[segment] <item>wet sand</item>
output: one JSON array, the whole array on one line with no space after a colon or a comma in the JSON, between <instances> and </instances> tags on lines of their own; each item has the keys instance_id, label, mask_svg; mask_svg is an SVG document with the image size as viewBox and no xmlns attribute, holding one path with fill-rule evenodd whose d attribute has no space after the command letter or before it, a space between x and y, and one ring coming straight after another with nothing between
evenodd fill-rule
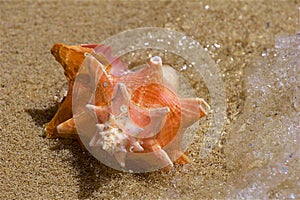
<instances>
[{"instance_id":1,"label":"wet sand","mask_svg":"<svg viewBox=\"0 0 300 200\"><path fill-rule=\"evenodd\" d=\"M241 113L245 97L243 93L243 73L253 58L261 55L263 51L274 45L274 36L278 34L294 34L300 29L299 18L299 1L246 1L240 2L232 1L176 2L160 2L78 1L0 1L0 42L0 169L0 199L106 199L110 198L127 199L174 199L225 198L229 189L229 182L235 178L239 170L231 167L223 151L226 146L227 131ZM61 66L55 61L50 52L52 45L58 42L69 44L98 43L110 36L125 30L145 26L168 28L182 32L198 41L208 52L221 71L226 90L228 119L220 142L207 158L199 157L201 141L197 140L189 149L189 155L194 163L184 167L177 167L168 173L160 171L143 174L134 174L118 172L103 165L81 148L76 141L64 139L48 139L44 137L43 129L46 122L50 121L58 107L66 86L66 80Z\"/></svg>"}]
</instances>

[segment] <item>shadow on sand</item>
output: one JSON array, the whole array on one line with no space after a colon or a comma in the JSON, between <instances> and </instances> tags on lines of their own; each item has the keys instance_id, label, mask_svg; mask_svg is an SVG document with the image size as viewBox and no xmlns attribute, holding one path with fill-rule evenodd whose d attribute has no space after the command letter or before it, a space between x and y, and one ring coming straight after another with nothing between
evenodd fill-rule
<instances>
[{"instance_id":1,"label":"shadow on sand","mask_svg":"<svg viewBox=\"0 0 300 200\"><path fill-rule=\"evenodd\" d=\"M25 109L26 112L30 115L37 126L41 127L45 126L45 124L49 122L55 114L60 104L58 103L48 108L42 109L33 108Z\"/></svg>"},{"instance_id":2,"label":"shadow on sand","mask_svg":"<svg viewBox=\"0 0 300 200\"><path fill-rule=\"evenodd\" d=\"M71 160L62 160L63 163L65 161L71 163L74 168L78 171L78 182L79 188L78 195L78 199L88 199L93 197L93 193L100 190L107 194L99 198L112 198L117 196L110 194L113 196L107 195L112 191L105 191L105 186L109 184L110 181L117 178L121 180L124 178L128 178L128 173L118 171L108 167L102 164L96 159L87 151L83 148L80 145L76 140L72 139L60 139L54 142L52 147L49 146L50 150L58 152L65 149L69 150L72 154ZM55 113L58 108L59 104L43 109L26 109L26 111L32 118L37 126L44 127L45 123L49 122ZM130 174L130 178L135 179L142 182L147 182L154 177L149 174L156 173L161 173L159 172L151 172L153 173L134 174Z\"/></svg>"}]
</instances>

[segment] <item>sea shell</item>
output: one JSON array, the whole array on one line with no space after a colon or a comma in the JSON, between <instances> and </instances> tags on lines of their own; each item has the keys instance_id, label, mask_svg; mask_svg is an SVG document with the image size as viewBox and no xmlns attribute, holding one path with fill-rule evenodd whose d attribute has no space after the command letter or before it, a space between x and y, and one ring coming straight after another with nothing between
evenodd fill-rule
<instances>
[{"instance_id":1,"label":"sea shell","mask_svg":"<svg viewBox=\"0 0 300 200\"><path fill-rule=\"evenodd\" d=\"M157 56L150 58L144 66L131 70L117 58L111 56L111 49L103 45L92 45L70 46L56 44L52 49L53 55L64 67L69 83L69 89L68 94L54 118L46 127L46 133L48 137L65 137L76 136L75 123L81 139L88 142L88 149L98 148L114 156L121 168L126 168L128 162L127 158L129 153L136 155L151 154L157 165L161 167L172 166L174 161L181 164L187 163L188 159L181 149L181 139L185 129L206 115L209 105L201 98L182 98L176 92L176 76L172 74L174 80L169 83L166 72L172 73L169 67L163 67L161 58ZM85 127L86 122L90 120L89 116L95 120L95 128ZM83 113L88 113L85 118Z\"/></svg>"}]
</instances>

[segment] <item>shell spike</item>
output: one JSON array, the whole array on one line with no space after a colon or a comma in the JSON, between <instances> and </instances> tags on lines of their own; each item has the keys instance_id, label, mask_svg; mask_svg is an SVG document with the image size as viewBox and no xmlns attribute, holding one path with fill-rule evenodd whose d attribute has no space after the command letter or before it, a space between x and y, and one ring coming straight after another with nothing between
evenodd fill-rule
<instances>
[{"instance_id":1,"label":"shell spike","mask_svg":"<svg viewBox=\"0 0 300 200\"><path fill-rule=\"evenodd\" d=\"M149 61L149 64L152 66L162 66L162 61L161 57L157 56L153 56L155 57L151 57Z\"/></svg>"},{"instance_id":2,"label":"shell spike","mask_svg":"<svg viewBox=\"0 0 300 200\"><path fill-rule=\"evenodd\" d=\"M160 148L159 150L153 152L153 153L158 160L158 161L161 165L161 166L165 167L169 166L173 167L173 163L168 155L164 150Z\"/></svg>"},{"instance_id":3,"label":"shell spike","mask_svg":"<svg viewBox=\"0 0 300 200\"><path fill-rule=\"evenodd\" d=\"M114 115L119 115L121 113L127 112L128 109L129 95L125 85L122 83L118 83L118 85L116 87L116 92L112 100L112 111Z\"/></svg>"},{"instance_id":4,"label":"shell spike","mask_svg":"<svg viewBox=\"0 0 300 200\"><path fill-rule=\"evenodd\" d=\"M71 118L70 119L62 123L57 126L57 131L59 134L74 135L76 133L76 129L74 120L75 119Z\"/></svg>"},{"instance_id":5,"label":"shell spike","mask_svg":"<svg viewBox=\"0 0 300 200\"><path fill-rule=\"evenodd\" d=\"M162 61L161 57L157 56L153 56L155 57L151 57L148 62L148 66L149 66L151 71L147 73L152 74L150 75L156 78L154 79L157 79L156 83L162 83L163 81L163 74L162 65Z\"/></svg>"},{"instance_id":6,"label":"shell spike","mask_svg":"<svg viewBox=\"0 0 300 200\"><path fill-rule=\"evenodd\" d=\"M80 44L81 47L94 49L95 48L100 45L98 44Z\"/></svg>"},{"instance_id":7,"label":"shell spike","mask_svg":"<svg viewBox=\"0 0 300 200\"><path fill-rule=\"evenodd\" d=\"M182 126L185 127L192 125L194 123L200 119L198 118L204 117L210 111L210 107L203 98L181 98L180 100L182 112L182 117L183 121L182 122Z\"/></svg>"},{"instance_id":8,"label":"shell spike","mask_svg":"<svg viewBox=\"0 0 300 200\"><path fill-rule=\"evenodd\" d=\"M101 123L105 123L109 118L109 116L110 110L108 106L97 106L90 104L86 104L86 108L89 113L96 119Z\"/></svg>"},{"instance_id":9,"label":"shell spike","mask_svg":"<svg viewBox=\"0 0 300 200\"><path fill-rule=\"evenodd\" d=\"M170 110L168 107L164 107L160 108L153 108L149 110L150 123L146 126L139 136L141 138L147 138L155 136L163 127L165 125L166 119L167 114L171 111Z\"/></svg>"},{"instance_id":10,"label":"shell spike","mask_svg":"<svg viewBox=\"0 0 300 200\"><path fill-rule=\"evenodd\" d=\"M92 80L93 88L95 90L97 86L98 82L100 78L103 74L104 73L107 77L106 71L105 73L104 67L100 62L91 55L89 54L90 55L86 55L86 59L85 60L84 65L86 65L89 71L89 74Z\"/></svg>"},{"instance_id":11,"label":"shell spike","mask_svg":"<svg viewBox=\"0 0 300 200\"><path fill-rule=\"evenodd\" d=\"M132 144L129 149L130 152L139 152L144 151L144 149L138 141L132 141Z\"/></svg>"}]
</instances>

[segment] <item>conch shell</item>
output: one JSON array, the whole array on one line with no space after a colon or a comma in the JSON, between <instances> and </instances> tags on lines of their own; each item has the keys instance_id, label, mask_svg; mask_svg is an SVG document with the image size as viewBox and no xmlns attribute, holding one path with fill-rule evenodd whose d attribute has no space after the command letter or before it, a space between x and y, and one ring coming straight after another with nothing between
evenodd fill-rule
<instances>
[{"instance_id":1,"label":"conch shell","mask_svg":"<svg viewBox=\"0 0 300 200\"><path fill-rule=\"evenodd\" d=\"M61 44L55 44L51 50L57 61L63 65L69 84L69 90L67 95L53 119L46 125L46 134L48 138L63 137L78 137L75 124L84 124L84 117L77 117L86 112L95 122L95 128L91 133L84 136L88 138L88 148L99 148L113 156L123 169L126 165L127 153L148 153L152 153L161 167L173 166L173 162L184 164L189 162L188 157L181 151L181 142L182 136L187 127L198 121L202 117L206 115L210 107L202 98L184 98L177 95L174 83L168 81L164 72L171 70L162 65L162 59L157 56L150 58L145 65L136 69L130 69L117 58L111 56L111 48L103 45L92 45L68 46Z\"/></svg>"}]
</instances>

